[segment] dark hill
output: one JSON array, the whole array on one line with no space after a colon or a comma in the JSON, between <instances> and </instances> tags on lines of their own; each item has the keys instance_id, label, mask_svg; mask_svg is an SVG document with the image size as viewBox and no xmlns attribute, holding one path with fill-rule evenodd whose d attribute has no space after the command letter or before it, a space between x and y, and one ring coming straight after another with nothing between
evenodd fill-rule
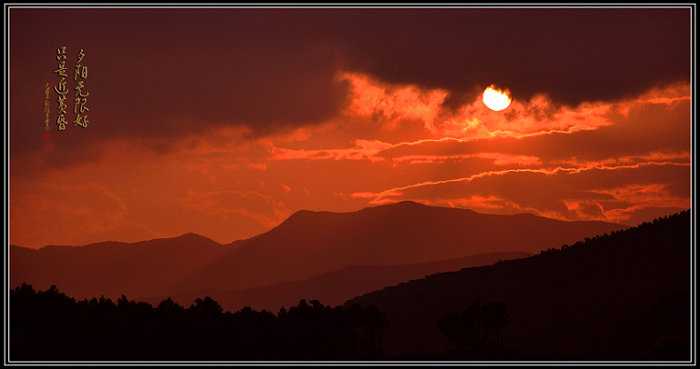
<instances>
[{"instance_id":1,"label":"dark hill","mask_svg":"<svg viewBox=\"0 0 700 369\"><path fill-rule=\"evenodd\" d=\"M690 211L675 215L610 235L585 239L571 246L554 249L529 258L501 262L491 266L468 268L455 272L438 274L370 293L346 302L346 306L358 303L364 306L373 304L386 315L391 325L384 339L384 354L412 360L428 357L433 359L447 352L447 339L437 328L436 322L446 311L463 312L477 299L483 303L503 301L513 321L503 328L504 342L513 359L526 360L688 360L690 345L690 268L691 226Z\"/></svg>"}]
</instances>

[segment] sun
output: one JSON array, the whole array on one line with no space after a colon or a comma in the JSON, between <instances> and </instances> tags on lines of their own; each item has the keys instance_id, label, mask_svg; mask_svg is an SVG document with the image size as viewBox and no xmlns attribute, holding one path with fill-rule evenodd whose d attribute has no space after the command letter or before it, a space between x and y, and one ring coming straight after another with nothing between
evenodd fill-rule
<instances>
[{"instance_id":1,"label":"sun","mask_svg":"<svg viewBox=\"0 0 700 369\"><path fill-rule=\"evenodd\" d=\"M485 105L489 108L495 111L500 111L508 107L511 101L511 97L509 89L502 90L496 89L494 85L491 85L484 91L483 96L483 100Z\"/></svg>"}]
</instances>

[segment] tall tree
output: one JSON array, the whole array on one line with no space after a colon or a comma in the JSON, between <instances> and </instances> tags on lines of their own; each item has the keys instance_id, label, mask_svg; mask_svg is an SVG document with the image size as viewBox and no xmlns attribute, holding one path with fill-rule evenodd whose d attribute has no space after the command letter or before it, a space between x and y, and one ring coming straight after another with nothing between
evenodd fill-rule
<instances>
[{"instance_id":1,"label":"tall tree","mask_svg":"<svg viewBox=\"0 0 700 369\"><path fill-rule=\"evenodd\" d=\"M491 345L502 347L504 346L502 330L503 326L513 321L512 320L507 312L506 306L500 300L489 304L482 309L482 321L484 328L489 331L490 341Z\"/></svg>"}]
</instances>

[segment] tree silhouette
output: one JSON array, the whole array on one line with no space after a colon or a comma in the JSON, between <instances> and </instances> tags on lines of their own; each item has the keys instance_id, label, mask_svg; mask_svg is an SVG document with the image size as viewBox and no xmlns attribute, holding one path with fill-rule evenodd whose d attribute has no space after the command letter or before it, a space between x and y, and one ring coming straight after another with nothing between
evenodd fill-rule
<instances>
[{"instance_id":1,"label":"tree silhouette","mask_svg":"<svg viewBox=\"0 0 700 369\"><path fill-rule=\"evenodd\" d=\"M441 332L447 336L448 340L448 353L452 353L461 350L460 344L462 341L463 328L462 330L460 316L454 314L449 310L441 316L436 323Z\"/></svg>"},{"instance_id":2,"label":"tree silhouette","mask_svg":"<svg viewBox=\"0 0 700 369\"><path fill-rule=\"evenodd\" d=\"M504 348L503 340L502 327L512 321L507 312L506 305L499 301L490 303L482 308L479 300L477 300L460 315L454 314L449 310L438 319L436 323L440 331L448 337L448 354L464 352L476 352L483 351L486 341L492 347Z\"/></svg>"},{"instance_id":3,"label":"tree silhouette","mask_svg":"<svg viewBox=\"0 0 700 369\"><path fill-rule=\"evenodd\" d=\"M483 308L481 312L483 327L489 331L489 339L491 346L504 347L503 336L502 330L503 326L513 321L512 320L507 312L506 306L501 301L497 301L491 303Z\"/></svg>"},{"instance_id":4,"label":"tree silhouette","mask_svg":"<svg viewBox=\"0 0 700 369\"><path fill-rule=\"evenodd\" d=\"M477 349L483 345L481 334L482 318L480 308L480 301L477 300L467 309L461 314L461 326L463 330L462 334L463 338L464 346L473 349Z\"/></svg>"},{"instance_id":5,"label":"tree silhouette","mask_svg":"<svg viewBox=\"0 0 700 369\"><path fill-rule=\"evenodd\" d=\"M390 325L386 318L384 313L379 312L374 305L371 305L360 313L360 321L359 334L363 349L363 355L371 357L381 356L382 350L382 332L390 327Z\"/></svg>"},{"instance_id":6,"label":"tree silhouette","mask_svg":"<svg viewBox=\"0 0 700 369\"><path fill-rule=\"evenodd\" d=\"M220 304L211 298L208 295L205 299L197 298L194 303L194 304L190 306L189 310L196 312L206 315L214 315L222 313L223 309Z\"/></svg>"},{"instance_id":7,"label":"tree silhouette","mask_svg":"<svg viewBox=\"0 0 700 369\"><path fill-rule=\"evenodd\" d=\"M184 310L184 308L176 303L169 297L167 299L160 302L157 308L159 310L165 312L170 312L175 313L180 312Z\"/></svg>"}]
</instances>

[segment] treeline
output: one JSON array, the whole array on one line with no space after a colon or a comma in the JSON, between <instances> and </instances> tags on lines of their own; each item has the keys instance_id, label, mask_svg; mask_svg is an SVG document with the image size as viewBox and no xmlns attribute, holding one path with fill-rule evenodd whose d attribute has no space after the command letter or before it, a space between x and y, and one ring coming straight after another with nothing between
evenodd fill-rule
<instances>
[{"instance_id":1,"label":"treeline","mask_svg":"<svg viewBox=\"0 0 700 369\"><path fill-rule=\"evenodd\" d=\"M559 251L580 249L585 245L587 246L586 251L598 251L612 245L616 245L618 248L631 245L654 245L650 241L658 239L666 243L676 240L660 239L659 235L662 234L663 228L676 230L685 228L689 232L690 222L690 209L675 214L657 218L650 222L644 222L635 227L631 227L624 230L615 231L592 237L587 237L583 240L577 242L570 246L566 244L561 247L561 249L551 248L547 250L543 250L541 254L553 253ZM681 232L676 235L679 239L689 237L689 233Z\"/></svg>"},{"instance_id":2,"label":"treeline","mask_svg":"<svg viewBox=\"0 0 700 369\"><path fill-rule=\"evenodd\" d=\"M358 305L346 308L325 306L315 299L308 304L305 300L287 310L283 306L277 314L263 310L259 312L247 307L235 313L225 312L218 303L209 297L198 299L187 309L167 298L154 308L149 303L129 301L124 295L115 302L105 298L77 301L60 292L53 285L49 290L35 292L32 286L24 284L10 291L10 361L225 361L262 360L266 361L367 360L381 357L382 332L390 326L384 315L373 306L363 309Z\"/></svg>"}]
</instances>

